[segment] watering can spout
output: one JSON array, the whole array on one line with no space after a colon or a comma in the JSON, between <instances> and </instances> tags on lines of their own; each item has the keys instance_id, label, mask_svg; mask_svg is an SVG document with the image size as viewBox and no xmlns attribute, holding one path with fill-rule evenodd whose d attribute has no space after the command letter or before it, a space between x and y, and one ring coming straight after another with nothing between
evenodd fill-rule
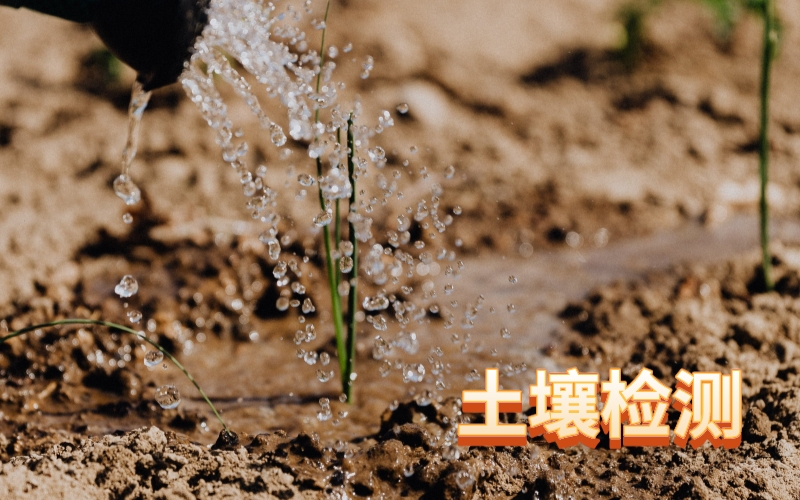
<instances>
[{"instance_id":1,"label":"watering can spout","mask_svg":"<svg viewBox=\"0 0 800 500\"><path fill-rule=\"evenodd\" d=\"M72 21L90 24L101 39L114 55L138 72L137 79L142 83L145 90L151 90L176 82L191 53L194 42L208 22L207 15L209 0L0 0L0 4L16 8L26 8Z\"/></svg>"}]
</instances>

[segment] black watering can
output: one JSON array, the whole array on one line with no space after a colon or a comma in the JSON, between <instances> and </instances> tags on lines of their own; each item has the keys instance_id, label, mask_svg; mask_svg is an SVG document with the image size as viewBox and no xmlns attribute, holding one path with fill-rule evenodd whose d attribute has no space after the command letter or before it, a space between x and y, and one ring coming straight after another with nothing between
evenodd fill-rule
<instances>
[{"instance_id":1,"label":"black watering can","mask_svg":"<svg viewBox=\"0 0 800 500\"><path fill-rule=\"evenodd\" d=\"M175 82L182 71L184 62L188 59L195 40L207 23L207 12L209 0L0 0L0 4L16 8L22 7L76 22L89 24L114 55L138 72L137 80L142 83L145 90L152 90Z\"/></svg>"}]
</instances>

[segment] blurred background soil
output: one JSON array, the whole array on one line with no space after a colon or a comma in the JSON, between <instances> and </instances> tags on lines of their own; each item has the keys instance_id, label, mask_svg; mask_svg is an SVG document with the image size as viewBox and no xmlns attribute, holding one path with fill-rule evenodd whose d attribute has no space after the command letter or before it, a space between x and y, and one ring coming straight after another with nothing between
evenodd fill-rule
<instances>
[{"instance_id":1,"label":"blurred background soil","mask_svg":"<svg viewBox=\"0 0 800 500\"><path fill-rule=\"evenodd\" d=\"M647 44L641 64L630 72L614 54L623 35L616 2L577 0L532 5L527 1L455 3L442 0L422 3L351 1L333 6L329 42L340 47L353 42L352 58L360 62L369 53L377 66L366 82L355 77L360 64L343 64L338 76L355 87L369 109L390 109L406 101L411 111L396 134L384 136L386 150L408 158L410 144L419 148L415 160L433 170L455 165L458 182L453 189L463 210L461 236L465 251L515 254L524 242L540 249L562 244L568 231L576 231L590 244L599 228L607 229L612 240L678 226L695 220L717 223L736 210L754 210L757 202L756 151L761 28L755 16L744 16L726 44L717 39L713 15L693 2L666 2L647 19ZM124 209L107 187L118 172L132 74L123 69L119 82L104 83L96 58L101 45L88 29L28 12L3 9L2 14L0 114L0 195L0 272L5 285L0 293L0 305L34 296L36 282L48 286L76 279L75 257L80 248L96 240L100 230L119 237L130 229L120 222ZM135 175L147 193L155 215L167 225L208 224L209 218L242 219L242 204L236 177L220 167L212 133L177 85L157 92L145 118ZM783 41L774 73L771 202L777 214L795 214L799 208L797 157L800 153L800 112L793 85L800 73L797 10L790 4L782 7ZM246 115L243 103L231 98L232 114ZM263 148L267 160L277 152Z\"/></svg>"},{"instance_id":2,"label":"blurred background soil","mask_svg":"<svg viewBox=\"0 0 800 500\"><path fill-rule=\"evenodd\" d=\"M739 228L736 217L755 215L758 201L757 152L761 26L756 16L744 16L724 41L710 12L694 1L665 1L645 19L645 42L638 64L631 66L618 54L624 39L619 3L601 0L409 1L344 0L333 2L328 43L355 48L339 57L338 77L361 96L367 117L406 102L411 110L380 140L392 165L407 159L439 175L452 164L457 174L447 184L446 209L462 211L446 237L475 263L506 258L531 267L538 255L601 248L690 226ZM283 498L332 495L346 482L356 495L500 498L635 498L798 498L798 410L797 253L790 244L775 253L783 283L774 295L754 289L755 255L704 267L692 262L661 274L601 288L563 309L565 325L554 341L530 346L530 353L544 353L555 366L594 369L651 367L670 385L678 369L747 369L745 444L738 450L558 450L536 441L521 449L466 450L458 461L443 457L428 446L425 426L447 414L447 404L430 411L410 402L379 419L360 421L354 463L344 448L331 450L294 427L244 443L248 449L211 452L181 436L212 443L203 407L165 413L152 402L153 385L134 341L95 328L62 338L46 331L1 349L3 437L1 485L9 495L82 493L130 498L206 493ZM0 10L0 333L61 316L88 316L125 322L125 311L112 289L123 273L142 277L138 308L167 328L159 338L174 349L192 327L223 343L271 339L292 327L277 324L270 270L244 207L239 180L222 163L211 131L178 85L157 91L143 118L141 145L131 173L145 194L130 226L121 220L127 209L112 192L127 125L126 109L134 74L108 60L97 38L86 28L28 12ZM790 0L779 2L783 41L773 72L770 200L775 218L792 221L800 214L800 8ZM272 381L274 411L288 418L303 401L289 399L295 378ZM252 157L270 166L279 153L264 140L251 142ZM131 489L125 477L102 471L117 462L148 482ZM82 441L115 428L130 430L132 425L157 424L160 429ZM375 68L368 80L357 78L365 55L375 57ZM227 90L231 115L245 117L249 110ZM293 212L293 190L281 194L286 212ZM99 367L102 355L128 361ZM239 322L242 302L253 320ZM245 129L250 140L257 136L255 125Z\"/></svg>"}]
</instances>

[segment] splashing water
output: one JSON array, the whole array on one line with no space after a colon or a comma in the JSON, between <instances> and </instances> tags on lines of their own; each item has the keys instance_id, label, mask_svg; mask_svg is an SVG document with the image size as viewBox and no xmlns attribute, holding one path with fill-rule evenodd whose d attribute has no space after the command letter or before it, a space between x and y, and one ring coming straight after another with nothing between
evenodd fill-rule
<instances>
[{"instance_id":1,"label":"splashing water","mask_svg":"<svg viewBox=\"0 0 800 500\"><path fill-rule=\"evenodd\" d=\"M151 92L145 91L140 83L136 81L133 86L132 94L128 112L129 119L126 143L122 155L122 172L114 181L113 186L115 193L128 205L133 205L139 202L141 198L141 192L139 188L130 177L130 168L137 151L140 125L143 114L151 96Z\"/></svg>"},{"instance_id":2,"label":"splashing water","mask_svg":"<svg viewBox=\"0 0 800 500\"><path fill-rule=\"evenodd\" d=\"M189 97L215 134L222 158L238 175L251 217L267 225L259 238L266 246L280 295L274 303L277 310L296 312L301 323L316 310L313 289L299 299L291 293L302 295L288 248L292 241L285 238L285 227L305 226L312 235L324 231L353 231L357 240L366 244L360 253L350 241L343 241L334 249L336 271L346 276L337 286L341 297L367 289L363 301L355 299L360 308L354 314L390 340L394 331L401 333L382 354L381 376L397 373L407 383L434 383L425 373L434 373L437 391L445 388L440 360L421 363L400 356L414 356L420 348L414 333L403 333L412 321L421 324L441 316L447 329L459 324L465 329L474 327L475 315L470 311L460 324L455 314L456 300L439 303L443 295L450 295L464 265L456 264L454 252L446 250L441 235L454 219L442 201L442 183L455 176L455 167L430 171L424 165L416 173L408 159L400 167L395 154L369 142L395 123L388 111L379 112L376 126L348 126L348 119L360 119L361 106L358 100L344 105L338 92L346 86L331 79L337 63L310 49L307 35L299 28L302 12L288 5L248 0L210 0L207 25L179 79ZM265 136L281 152L277 156L288 163L288 180L274 185L273 166L260 165L253 170L249 163L253 150L232 118L218 87L220 80L229 85L255 117ZM122 160L123 172L114 182L115 193L129 205L139 202L142 193L130 177L130 166L137 149L139 123L151 94L136 85L130 99L128 136ZM320 204L301 221L279 211L279 196L288 189L299 189L297 201L318 187ZM403 200L403 182L414 183L417 177L430 188L426 194L398 210L388 202ZM318 356L311 350L300 359L312 366L320 383L334 379L334 371L318 368L331 362L327 353ZM122 297L131 297L139 288L135 282L123 285L128 276L114 289ZM373 69L374 59L368 56L357 63L366 78ZM348 164L348 147L340 135L353 133L352 164ZM258 96L276 100L280 107L263 108ZM306 147L305 155L291 155L299 143ZM401 115L410 112L407 104L401 103L395 109ZM308 256L315 257L317 250L304 243ZM331 418L330 409L323 406L323 420ZM280 109L279 116L269 116L265 110ZM333 59L337 54L330 46L325 54ZM437 276L447 280L447 286L434 282ZM375 181L369 186L357 180L368 178ZM304 332L300 343L313 341ZM461 213L461 207L451 208L453 216ZM435 397L423 391L425 402ZM310 2L305 2L306 13L310 13ZM170 393L165 385L158 393ZM417 147L407 149L413 155Z\"/></svg>"},{"instance_id":3,"label":"splashing water","mask_svg":"<svg viewBox=\"0 0 800 500\"><path fill-rule=\"evenodd\" d=\"M329 174L325 177L321 183L322 195L326 200L347 199L351 197L352 191L352 187L346 174L340 168L332 168Z\"/></svg>"},{"instance_id":4,"label":"splashing water","mask_svg":"<svg viewBox=\"0 0 800 500\"><path fill-rule=\"evenodd\" d=\"M387 297L381 295L373 297L365 297L363 304L363 308L367 311L378 311L386 309L389 307L390 303Z\"/></svg>"},{"instance_id":5,"label":"splashing water","mask_svg":"<svg viewBox=\"0 0 800 500\"><path fill-rule=\"evenodd\" d=\"M403 370L403 378L405 383L412 382L421 382L424 378L425 372L425 368L422 364L416 363L406 364Z\"/></svg>"}]
</instances>

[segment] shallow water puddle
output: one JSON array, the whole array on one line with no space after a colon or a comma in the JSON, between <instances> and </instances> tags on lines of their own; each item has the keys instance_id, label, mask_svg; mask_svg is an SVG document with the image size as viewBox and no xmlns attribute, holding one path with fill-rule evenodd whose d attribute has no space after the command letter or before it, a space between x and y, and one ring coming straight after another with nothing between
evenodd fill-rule
<instances>
[{"instance_id":1,"label":"shallow water puddle","mask_svg":"<svg viewBox=\"0 0 800 500\"><path fill-rule=\"evenodd\" d=\"M485 298L470 330L458 324L446 329L444 319L433 318L424 325L414 324L416 353L396 347L380 360L373 359L375 334L394 341L400 336L396 329L378 333L363 321L359 339L355 405L340 403L338 377L322 384L315 375L322 361L310 365L298 358L293 338L298 322L293 318L272 321L256 343L235 342L208 335L204 341L195 343L191 351L178 356L219 407L231 428L241 433L253 434L280 429L292 435L302 431L318 433L324 442L352 439L377 432L381 414L396 400L425 399L425 390L447 397L459 397L463 389L483 387L484 368L497 366L504 375L500 382L507 388L525 390L535 377L535 369L562 370L568 367L558 365L544 354L547 347L557 344L562 322L556 315L571 301L578 300L594 288L613 281L642 279L647 272L686 262L701 264L726 260L737 255L757 250L757 217L736 216L710 230L696 225L639 239L611 243L605 248L569 249L537 253L528 258L469 258L452 294L441 300L477 303L479 294ZM87 434L101 434L139 427L149 423L134 412L124 417L109 417L86 410L100 402L95 395L78 411L36 416L41 425L84 424ZM190 411L205 416L209 426L187 433L191 439L208 444L216 440L218 429L211 413L180 372L153 364L151 376L144 377L160 386L173 383L183 395L179 411ZM335 369L335 348L327 343L333 335L322 308L317 341L305 349L332 353L325 369ZM800 241L800 222L784 220L773 224L773 237L787 243ZM427 369L421 382L403 383L402 369L416 366L417 362ZM446 388L436 388L433 377L437 360L446 374ZM386 360L402 363L384 377ZM329 400L329 412L320 403L321 398Z\"/></svg>"},{"instance_id":2,"label":"shallow water puddle","mask_svg":"<svg viewBox=\"0 0 800 500\"><path fill-rule=\"evenodd\" d=\"M482 293L485 301L472 329L464 330L458 325L446 330L441 320L433 320L423 328L415 328L420 351L415 355L402 354L402 363L418 362L430 367L426 360L434 347L440 346L443 352L442 361L449 364L448 386L441 394L458 397L463 389L482 387L484 368L497 366L510 375L502 380L506 387L523 389L534 380L535 368L560 369L541 350L553 341L563 322L555 316L569 301L579 299L596 286L616 280L640 279L647 271L662 269L685 261L704 263L724 260L757 248L757 219L753 216L736 216L711 230L696 225L635 240L613 243L604 248L580 250L568 249L534 255L526 259L467 259L463 276L450 299L469 302ZM281 428L290 433L302 430L318 432L323 439L347 439L374 433L380 421L379 416L394 401L411 399L410 388L418 395L428 386L429 376L421 383L404 383L399 373L393 370L388 377L381 377L380 362L371 358L373 331L365 327L361 335L357 368L356 403L353 407L338 402L338 385L335 380L322 384L313 376L317 366L308 366L296 358L294 345L289 339L295 327L293 321L274 322L274 330L266 336L270 340L254 343L237 343L211 338L182 358L223 411L231 426L238 431L252 434ZM800 241L800 221L776 221L773 236L785 242ZM317 420L322 396L331 400L332 417L324 421ZM200 401L187 389L185 393L193 409L205 411ZM511 337L504 339L501 328L507 328ZM215 436L211 433L201 440L212 441ZM174 383L183 383L175 372ZM329 332L322 332L319 338L328 338ZM514 305L514 313L508 313L509 304Z\"/></svg>"}]
</instances>

